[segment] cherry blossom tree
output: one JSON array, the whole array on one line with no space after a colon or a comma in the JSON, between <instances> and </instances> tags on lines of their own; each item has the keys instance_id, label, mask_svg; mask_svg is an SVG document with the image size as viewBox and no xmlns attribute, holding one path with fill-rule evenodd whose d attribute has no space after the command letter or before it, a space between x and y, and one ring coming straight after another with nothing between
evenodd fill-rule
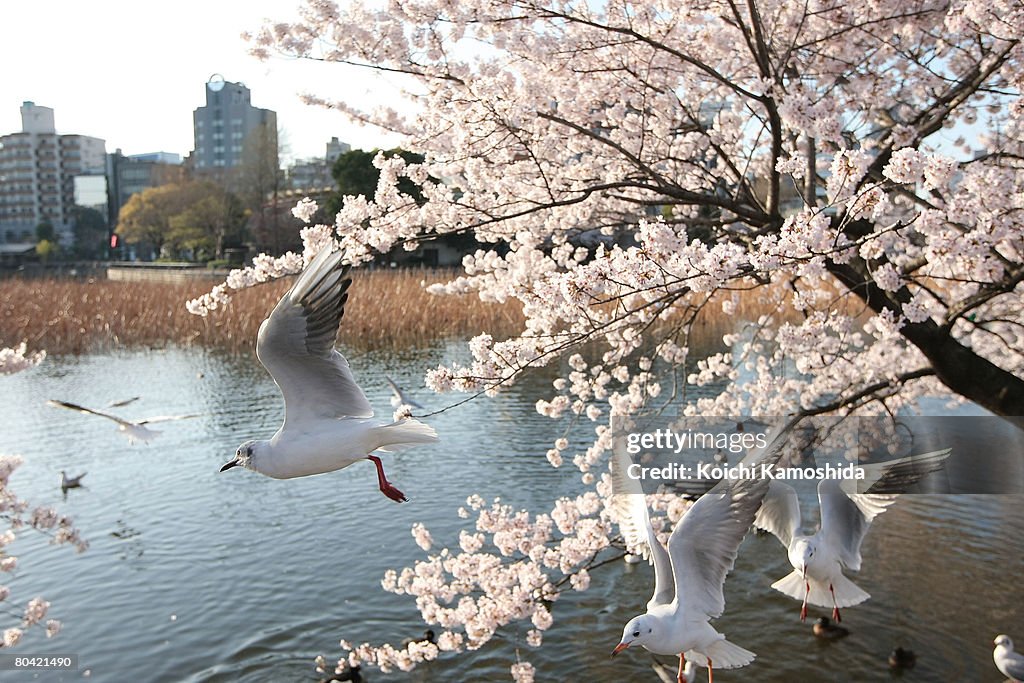
<instances>
[{"instance_id":1,"label":"cherry blossom tree","mask_svg":"<svg viewBox=\"0 0 1024 683\"><path fill-rule=\"evenodd\" d=\"M203 315L229 301L229 291L295 271L322 245L338 240L354 262L440 235L471 232L486 247L464 258L464 274L430 291L520 302L527 320L520 336L505 340L482 334L469 342L470 363L433 368L425 379L434 390L494 394L532 368L556 363L566 371L536 406L544 415L596 429L594 444L571 458L592 491L537 515L470 499L477 526L460 538L461 553L445 549L383 581L386 589L414 595L426 621L448 628L436 644L411 650L354 645L349 661L408 668L442 650L478 647L503 623L531 619L530 646L540 643L560 581L585 589L587 567L614 541L614 526L603 503L609 480L599 467L611 446L610 421L660 401L689 415L882 414L913 408L922 396L941 395L972 401L1024 428L1024 219L1024 104L1021 100L1024 9L1014 0L726 1L587 2L510 0L351 2L309 0L296 23L268 24L249 37L259 58L283 55L373 69L407 79L408 104L369 110L322 93L306 99L403 136L402 148L424 155L423 164L377 156L380 180L374 197L347 197L334 225L305 228L306 253L261 258L188 308ZM696 328L713 316L736 316L719 352L695 359L690 352ZM749 319L737 315L738 304L754 299L762 311ZM516 662L510 672L521 681L534 676L527 662ZM404 178L421 188L416 199L397 189ZM565 444L555 444L547 459L560 466Z\"/></svg>"}]
</instances>

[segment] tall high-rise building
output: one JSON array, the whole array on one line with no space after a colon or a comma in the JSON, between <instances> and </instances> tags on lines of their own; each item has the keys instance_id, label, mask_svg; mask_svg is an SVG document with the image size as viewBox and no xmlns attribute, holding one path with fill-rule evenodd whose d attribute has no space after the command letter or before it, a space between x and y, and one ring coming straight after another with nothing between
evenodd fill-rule
<instances>
[{"instance_id":1,"label":"tall high-rise building","mask_svg":"<svg viewBox=\"0 0 1024 683\"><path fill-rule=\"evenodd\" d=\"M225 170L239 166L242 160L243 147L247 138L261 127L274 139L274 163L276 168L276 137L277 129L276 112L251 106L251 92L244 84L225 81L219 74L214 74L205 85L206 105L194 110L194 151L191 158L192 168L199 174L218 175Z\"/></svg>"},{"instance_id":2,"label":"tall high-rise building","mask_svg":"<svg viewBox=\"0 0 1024 683\"><path fill-rule=\"evenodd\" d=\"M22 128L20 132L0 136L0 242L30 242L35 240L36 226L45 222L51 224L59 241L66 246L72 242L73 218L72 210L76 202L76 185L81 195L83 188L105 182L105 141L99 138L72 134L59 135L55 129L54 109L25 101L21 108ZM85 182L84 176L96 176Z\"/></svg>"}]
</instances>

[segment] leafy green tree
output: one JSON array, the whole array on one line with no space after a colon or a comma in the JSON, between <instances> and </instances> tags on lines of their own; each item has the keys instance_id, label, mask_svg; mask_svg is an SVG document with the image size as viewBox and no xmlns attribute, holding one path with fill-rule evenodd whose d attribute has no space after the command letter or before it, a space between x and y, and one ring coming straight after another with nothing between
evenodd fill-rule
<instances>
[{"instance_id":1,"label":"leafy green tree","mask_svg":"<svg viewBox=\"0 0 1024 683\"><path fill-rule=\"evenodd\" d=\"M40 239L35 248L37 254L44 264L59 253L59 245L54 241L47 239Z\"/></svg>"},{"instance_id":2,"label":"leafy green tree","mask_svg":"<svg viewBox=\"0 0 1024 683\"><path fill-rule=\"evenodd\" d=\"M380 150L376 149L369 151L355 149L339 156L332 168L332 174L337 184L337 193L331 196L325 203L324 210L328 216L333 216L341 209L344 196L357 196L362 195L372 200L375 194L381 172L373 164L373 160ZM418 202L422 201L422 194L419 186L411 180L403 177L399 179L397 186L400 191L411 196ZM419 154L399 149L392 149L384 152L387 157L400 156L409 164L418 164L424 162L424 157Z\"/></svg>"},{"instance_id":3,"label":"leafy green tree","mask_svg":"<svg viewBox=\"0 0 1024 683\"><path fill-rule=\"evenodd\" d=\"M56 241L54 226L48 221L44 220L37 224L36 229L36 238L37 242L47 241L52 242Z\"/></svg>"},{"instance_id":4,"label":"leafy green tree","mask_svg":"<svg viewBox=\"0 0 1024 683\"><path fill-rule=\"evenodd\" d=\"M179 184L170 184L146 189L131 196L120 211L119 220L116 231L127 244L151 246L155 252L159 254L170 230L169 219L184 210L184 197Z\"/></svg>"},{"instance_id":5,"label":"leafy green tree","mask_svg":"<svg viewBox=\"0 0 1024 683\"><path fill-rule=\"evenodd\" d=\"M145 190L132 196L122 209L117 231L128 244L148 244L159 254L166 248L175 250L183 249L212 252L221 258L225 245L240 240L245 218L244 208L237 196L214 183L206 181L191 181L184 183L168 184Z\"/></svg>"},{"instance_id":6,"label":"leafy green tree","mask_svg":"<svg viewBox=\"0 0 1024 683\"><path fill-rule=\"evenodd\" d=\"M212 255L219 259L223 259L225 247L238 244L241 240L247 212L241 201L237 196L210 183L203 183L193 189L200 193L186 209L170 218L167 243L177 248L186 248L192 250L194 254L207 256Z\"/></svg>"},{"instance_id":7,"label":"leafy green tree","mask_svg":"<svg viewBox=\"0 0 1024 683\"><path fill-rule=\"evenodd\" d=\"M106 218L101 212L93 208L75 205L71 210L71 215L73 224L74 250L75 256L92 259L103 257L106 253L106 245L109 231Z\"/></svg>"}]
</instances>

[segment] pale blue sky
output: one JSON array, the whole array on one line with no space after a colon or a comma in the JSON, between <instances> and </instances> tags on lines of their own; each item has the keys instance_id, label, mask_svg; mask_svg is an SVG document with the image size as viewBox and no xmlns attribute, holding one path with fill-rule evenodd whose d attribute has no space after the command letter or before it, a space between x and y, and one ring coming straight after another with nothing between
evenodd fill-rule
<instances>
[{"instance_id":1,"label":"pale blue sky","mask_svg":"<svg viewBox=\"0 0 1024 683\"><path fill-rule=\"evenodd\" d=\"M245 83L252 91L252 105L275 110L292 157L323 156L325 143L334 135L358 149L393 145L396 141L374 129L353 124L341 114L302 104L296 93L307 91L346 101L374 102L375 98L396 97L399 81L352 67L278 58L263 63L247 54L247 45L239 36L245 30L255 31L266 17L280 22L293 16L299 0L252 0L245 2L182 0L172 3L107 0L86 3L79 0L4 0L0 5L0 23L4 26L0 47L0 135L21 130L19 107L25 99L54 109L58 132L90 135L106 139L108 153L119 147L127 154L164 151L185 155L193 148L192 109L205 105L204 84L212 73L221 73L226 80Z\"/></svg>"}]
</instances>

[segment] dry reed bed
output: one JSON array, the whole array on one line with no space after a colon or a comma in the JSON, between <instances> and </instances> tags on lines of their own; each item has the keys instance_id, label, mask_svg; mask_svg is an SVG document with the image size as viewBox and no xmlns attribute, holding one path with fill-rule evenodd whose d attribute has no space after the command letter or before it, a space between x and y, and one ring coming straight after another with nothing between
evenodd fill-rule
<instances>
[{"instance_id":1,"label":"dry reed bed","mask_svg":"<svg viewBox=\"0 0 1024 683\"><path fill-rule=\"evenodd\" d=\"M205 319L188 313L183 303L209 290L212 280L176 284L98 280L88 282L62 279L29 280L11 279L0 281L0 348L27 340L30 349L45 349L51 353L84 353L122 347L158 348L169 345L199 345L236 352L252 350L258 327L293 280L289 278L232 293L233 301L226 309L215 311ZM339 338L342 346L359 350L418 346L446 338L467 339L485 330L499 339L522 331L523 317L517 301L504 304L484 303L474 296L434 296L427 293L422 285L450 279L452 271L398 270L354 271L352 288ZM737 320L756 320L760 314L773 313L793 323L801 318L794 310L776 311L768 304L765 289L756 288L734 292L719 291L702 309L690 330L689 342L698 346L719 345L723 335L737 331ZM688 315L681 311L654 324L656 337L672 332ZM735 296L735 311L731 316L722 312L721 300ZM849 310L849 303L838 307Z\"/></svg>"},{"instance_id":2,"label":"dry reed bed","mask_svg":"<svg viewBox=\"0 0 1024 683\"><path fill-rule=\"evenodd\" d=\"M202 318L187 313L184 302L209 290L211 280L176 284L137 282L8 279L0 282L0 347L13 345L27 339L30 349L45 349L51 353L83 353L121 347L156 347L194 344L240 352L252 349L259 326L291 282L291 278L236 292L229 307ZM449 280L450 272L410 271L356 271L339 338L344 346L360 349L415 346L446 338L467 338L485 330L508 335L521 331L523 319L517 303L502 305L484 303L475 297L439 297L428 294L421 284Z\"/></svg>"}]
</instances>

